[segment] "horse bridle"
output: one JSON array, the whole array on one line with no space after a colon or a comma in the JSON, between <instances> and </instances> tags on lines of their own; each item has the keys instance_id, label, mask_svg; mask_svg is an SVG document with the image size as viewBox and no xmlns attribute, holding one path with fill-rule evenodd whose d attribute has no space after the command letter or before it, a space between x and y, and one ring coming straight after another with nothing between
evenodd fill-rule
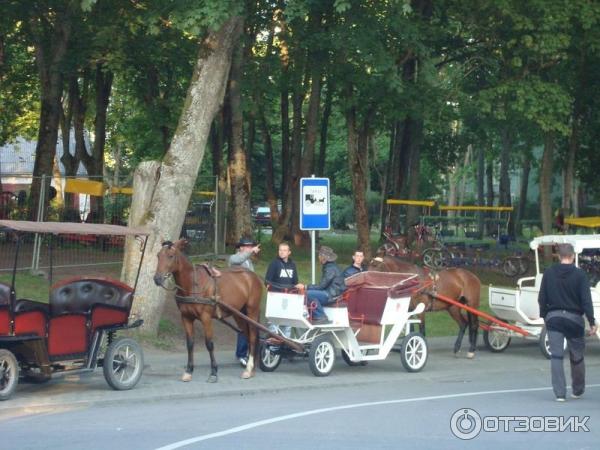
<instances>
[{"instance_id":1,"label":"horse bridle","mask_svg":"<svg viewBox=\"0 0 600 450\"><path fill-rule=\"evenodd\" d=\"M210 297L205 297L199 296L205 292L191 292L191 295L185 296L175 294L175 299L177 303L198 304L204 304L212 306L217 306L218 292L218 285L215 277L213 277L209 269L204 264L196 265L192 264L192 270L193 276L192 285L194 288L199 286L197 279L197 268L200 267L205 270L209 278L213 280L214 291L214 295ZM183 292L184 288L176 283L172 272L168 272L161 280L160 287L168 291L179 291ZM168 277L172 278L173 288L170 288L164 285L164 281ZM161 246L171 249L174 244L170 241L165 241ZM174 256L175 260L175 264L179 264L180 253L175 252Z\"/></svg>"}]
</instances>

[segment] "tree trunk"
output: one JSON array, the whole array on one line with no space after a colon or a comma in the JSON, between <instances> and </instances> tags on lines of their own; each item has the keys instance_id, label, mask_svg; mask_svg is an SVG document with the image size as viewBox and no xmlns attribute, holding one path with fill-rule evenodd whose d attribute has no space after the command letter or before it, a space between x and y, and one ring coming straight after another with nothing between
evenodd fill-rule
<instances>
[{"instance_id":1,"label":"tree trunk","mask_svg":"<svg viewBox=\"0 0 600 450\"><path fill-rule=\"evenodd\" d=\"M486 194L486 202L487 202L486 206L494 206L494 200L495 194L494 196L493 175L493 162L489 160L486 169L486 183L487 187ZM494 228L489 222L486 227L486 234L491 234ZM486 217L490 217L490 213L486 213Z\"/></svg>"},{"instance_id":2,"label":"tree trunk","mask_svg":"<svg viewBox=\"0 0 600 450\"><path fill-rule=\"evenodd\" d=\"M500 173L499 196L499 206L512 206L510 180L509 174L510 162L510 155L513 139L510 129L504 128L501 133L502 145L500 159ZM507 231L509 235L514 236L514 215L511 215L508 224L508 229Z\"/></svg>"},{"instance_id":3,"label":"tree trunk","mask_svg":"<svg viewBox=\"0 0 600 450\"><path fill-rule=\"evenodd\" d=\"M483 206L485 201L484 196L485 163L484 149L482 144L477 151L477 204ZM484 215L483 211L479 211L477 215L478 219L478 231L479 239L482 239L484 234Z\"/></svg>"},{"instance_id":4,"label":"tree trunk","mask_svg":"<svg viewBox=\"0 0 600 450\"><path fill-rule=\"evenodd\" d=\"M238 43L233 55L229 85L229 94L231 114L231 145L229 149L229 162L228 169L230 184L231 194L227 235L227 242L232 245L242 237L249 237L252 233L250 202L250 191L248 181L249 168L243 142L243 117L241 93L241 83L243 59L243 43Z\"/></svg>"},{"instance_id":5,"label":"tree trunk","mask_svg":"<svg viewBox=\"0 0 600 450\"><path fill-rule=\"evenodd\" d=\"M300 230L299 218L300 204L299 204L302 150L302 127L303 119L302 110L303 100L302 83L299 82L294 93L292 101L293 118L292 121L292 136L290 160L292 164L290 172L290 176L292 180L292 194L291 203L292 201L291 231L293 236L294 244L298 247L308 246L309 242L307 233Z\"/></svg>"},{"instance_id":6,"label":"tree trunk","mask_svg":"<svg viewBox=\"0 0 600 450\"><path fill-rule=\"evenodd\" d=\"M328 127L332 109L333 87L333 82L329 81L327 85L327 90L324 105L322 118L321 122L319 155L316 170L317 176L322 177L325 169L325 162L327 143Z\"/></svg>"},{"instance_id":7,"label":"tree trunk","mask_svg":"<svg viewBox=\"0 0 600 450\"><path fill-rule=\"evenodd\" d=\"M354 195L355 221L357 232L357 248L362 250L368 259L371 253L369 242L369 228L368 212L366 198L367 179L369 175L367 140L368 142L368 121L365 120L359 131L358 127L355 107L351 107L346 113L347 135L347 142L349 161L349 167L352 180L352 184Z\"/></svg>"},{"instance_id":8,"label":"tree trunk","mask_svg":"<svg viewBox=\"0 0 600 450\"><path fill-rule=\"evenodd\" d=\"M156 267L156 254L160 251L162 240L175 239L180 235L188 203L192 193L208 139L212 122L222 104L231 62L232 51L240 36L242 28L242 18L234 17L223 24L218 31L210 33L202 44L177 129L162 163L147 170L151 175L148 181L152 186L148 188L134 188L132 211L136 209L138 203L145 204L144 200L140 198L144 192L151 192L148 208L142 208L139 214L131 214L130 225L147 227L152 233L147 244L146 252L147 256L143 262L137 291L133 306L133 312L145 320L141 332L153 334L157 332L160 315L166 294L165 290L157 288L154 284L153 277ZM140 258L133 242L128 242L123 274L124 281L132 284L135 279L137 262ZM159 174L158 180L152 174ZM141 164L140 171L145 168Z\"/></svg>"},{"instance_id":9,"label":"tree trunk","mask_svg":"<svg viewBox=\"0 0 600 450\"><path fill-rule=\"evenodd\" d=\"M419 199L420 164L420 152L422 140L423 121L419 119L414 119L412 125L410 152L410 160L408 176L408 199ZM407 208L407 227L419 221L420 211L419 207L413 206Z\"/></svg>"},{"instance_id":10,"label":"tree trunk","mask_svg":"<svg viewBox=\"0 0 600 450\"><path fill-rule=\"evenodd\" d=\"M575 201L574 186L574 172L575 160L579 144L579 117L575 116L572 121L571 135L568 142L567 162L564 171L564 177L562 203L563 212L566 217L572 212Z\"/></svg>"},{"instance_id":11,"label":"tree trunk","mask_svg":"<svg viewBox=\"0 0 600 450\"><path fill-rule=\"evenodd\" d=\"M270 130L268 125L266 116L263 110L261 108L259 120L265 156L266 171L265 176L265 189L267 201L269 205L271 214L271 220L272 224L277 224L279 220L279 211L277 203L277 198L275 192L274 181L274 164L273 149Z\"/></svg>"},{"instance_id":12,"label":"tree trunk","mask_svg":"<svg viewBox=\"0 0 600 450\"><path fill-rule=\"evenodd\" d=\"M551 197L553 160L555 144L554 135L552 132L546 132L544 139L544 147L540 170L540 180L539 184L540 194L540 215L542 222L542 228L543 234L551 234L552 230L552 201ZM548 260L551 256L551 248L549 252L545 250L544 257ZM549 246L545 246L547 249Z\"/></svg>"},{"instance_id":13,"label":"tree trunk","mask_svg":"<svg viewBox=\"0 0 600 450\"><path fill-rule=\"evenodd\" d=\"M315 151L318 129L319 110L321 86L321 71L317 69L312 70L311 89L306 120L306 128L304 144L304 150L302 155L301 168L301 177L308 177L314 174L314 169Z\"/></svg>"},{"instance_id":14,"label":"tree trunk","mask_svg":"<svg viewBox=\"0 0 600 450\"><path fill-rule=\"evenodd\" d=\"M76 1L68 3L63 9L57 9L53 28L47 29L40 29L39 23L34 19L28 24L34 37L36 63L40 80L40 98L41 102L39 126L30 196L30 220L43 220L48 206L48 195L45 196L42 218L37 216L37 208L40 197L41 179L42 175L51 176L55 156L60 116L63 78L62 65L67 53L68 45L71 35L72 20L73 14L79 9Z\"/></svg>"},{"instance_id":15,"label":"tree trunk","mask_svg":"<svg viewBox=\"0 0 600 450\"><path fill-rule=\"evenodd\" d=\"M528 189L529 177L531 166L531 158L526 156L523 160L522 170L521 183L519 198L519 204L517 212L516 222L516 232L518 235L522 235L522 221L524 220L527 203L527 197Z\"/></svg>"}]
</instances>

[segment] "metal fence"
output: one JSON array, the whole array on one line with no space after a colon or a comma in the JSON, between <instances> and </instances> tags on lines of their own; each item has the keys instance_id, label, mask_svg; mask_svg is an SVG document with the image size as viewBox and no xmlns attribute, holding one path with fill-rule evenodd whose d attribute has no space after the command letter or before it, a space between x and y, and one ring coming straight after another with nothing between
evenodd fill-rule
<instances>
[{"instance_id":1,"label":"metal fence","mask_svg":"<svg viewBox=\"0 0 600 450\"><path fill-rule=\"evenodd\" d=\"M126 225L129 217L132 195L131 178L71 177L45 177L41 179L39 195L33 196L30 189L35 179L27 175L1 174L0 219L101 223L108 223ZM52 243L52 263L55 268L96 265L121 264L123 259L124 240L117 236L80 236L76 235L55 237L32 235L22 239L18 269L36 272L48 269L50 262L49 247ZM220 201L214 177L199 177L188 206L181 235L190 241L192 255L217 253L219 249L217 234L217 220ZM15 244L14 236L10 231L0 229L0 271L11 270L14 264Z\"/></svg>"}]
</instances>

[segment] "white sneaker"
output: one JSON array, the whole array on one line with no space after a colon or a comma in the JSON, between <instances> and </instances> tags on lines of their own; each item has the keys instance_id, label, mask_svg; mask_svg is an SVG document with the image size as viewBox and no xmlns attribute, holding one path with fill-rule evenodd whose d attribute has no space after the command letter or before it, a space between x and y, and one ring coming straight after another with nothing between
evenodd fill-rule
<instances>
[{"instance_id":1,"label":"white sneaker","mask_svg":"<svg viewBox=\"0 0 600 450\"><path fill-rule=\"evenodd\" d=\"M583 394L578 394L580 395L575 394L571 394L571 398L574 399L579 399L581 398Z\"/></svg>"},{"instance_id":2,"label":"white sneaker","mask_svg":"<svg viewBox=\"0 0 600 450\"><path fill-rule=\"evenodd\" d=\"M558 402L564 402L567 400L563 397L556 397L555 401Z\"/></svg>"}]
</instances>

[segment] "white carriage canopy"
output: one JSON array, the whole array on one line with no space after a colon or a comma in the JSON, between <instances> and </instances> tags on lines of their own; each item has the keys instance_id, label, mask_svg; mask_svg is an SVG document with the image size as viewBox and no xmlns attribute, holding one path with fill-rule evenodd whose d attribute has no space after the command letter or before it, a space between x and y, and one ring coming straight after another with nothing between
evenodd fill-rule
<instances>
[{"instance_id":1,"label":"white carriage canopy","mask_svg":"<svg viewBox=\"0 0 600 450\"><path fill-rule=\"evenodd\" d=\"M576 253L580 253L586 249L600 249L600 234L596 234L592 235L549 235L537 237L531 241L530 248L535 251L541 246L547 245L564 244L571 244L573 247Z\"/></svg>"}]
</instances>

